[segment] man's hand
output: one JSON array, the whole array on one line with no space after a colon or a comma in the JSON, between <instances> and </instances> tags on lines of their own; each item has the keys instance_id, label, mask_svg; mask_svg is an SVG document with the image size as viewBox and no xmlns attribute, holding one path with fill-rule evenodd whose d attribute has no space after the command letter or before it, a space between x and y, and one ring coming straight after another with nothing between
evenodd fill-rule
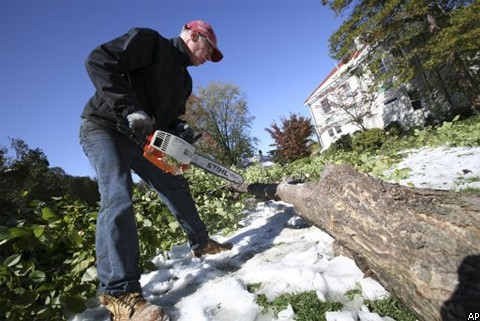
<instances>
[{"instance_id":1,"label":"man's hand","mask_svg":"<svg viewBox=\"0 0 480 321\"><path fill-rule=\"evenodd\" d=\"M193 144L200 138L201 134L197 135L195 135L195 133L193 129L188 123L182 123L178 123L176 127L175 135L181 138L191 144Z\"/></svg>"},{"instance_id":2,"label":"man's hand","mask_svg":"<svg viewBox=\"0 0 480 321\"><path fill-rule=\"evenodd\" d=\"M142 136L143 137L148 135L153 129L154 123L151 117L143 111L136 111L126 116L128 117L127 118L128 122L130 128L137 134Z\"/></svg>"}]
</instances>

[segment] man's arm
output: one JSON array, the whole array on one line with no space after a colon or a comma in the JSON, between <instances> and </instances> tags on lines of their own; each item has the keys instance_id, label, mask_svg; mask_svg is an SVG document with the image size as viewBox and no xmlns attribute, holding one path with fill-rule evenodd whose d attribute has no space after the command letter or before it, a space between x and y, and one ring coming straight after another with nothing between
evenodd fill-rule
<instances>
[{"instance_id":1,"label":"man's arm","mask_svg":"<svg viewBox=\"0 0 480 321\"><path fill-rule=\"evenodd\" d=\"M135 111L143 110L129 81L128 73L132 71L150 65L154 59L155 47L158 40L158 34L155 30L134 28L129 31L129 32L98 47L93 50L85 61L85 65L89 76L98 93L102 96L108 106L118 115L122 118Z\"/></svg>"}]
</instances>

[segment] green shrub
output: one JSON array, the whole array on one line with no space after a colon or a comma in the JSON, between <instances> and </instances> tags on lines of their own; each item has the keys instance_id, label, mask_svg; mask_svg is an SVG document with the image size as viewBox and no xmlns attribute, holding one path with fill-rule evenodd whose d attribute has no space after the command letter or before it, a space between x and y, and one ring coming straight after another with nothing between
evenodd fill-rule
<instances>
[{"instance_id":1,"label":"green shrub","mask_svg":"<svg viewBox=\"0 0 480 321\"><path fill-rule=\"evenodd\" d=\"M0 298L0 320L63 320L65 311L80 313L86 308L85 301L95 296L98 282L95 266L95 237L97 210L91 208L79 201L72 202L66 198L57 198L49 202L35 202L18 210L16 226L0 226L0 287L2 294ZM152 190L135 187L133 196L135 214L140 242L141 264L143 271L155 268L150 260L161 252L171 250L172 245L187 242L186 238L178 223L166 206ZM239 214L244 208L243 202L233 197L233 193L223 190L224 181L197 169L192 169L188 174L190 179L196 181L192 186L192 192L201 216L211 233L236 229L240 221Z\"/></svg>"},{"instance_id":2,"label":"green shrub","mask_svg":"<svg viewBox=\"0 0 480 321\"><path fill-rule=\"evenodd\" d=\"M18 213L20 219L18 225L12 227L0 226L0 280L2 296L0 296L0 319L17 320L62 320L64 308L74 312L81 312L85 307L85 299L94 296L96 289L96 271L94 267L94 247L95 223L97 212L80 202L72 202L58 197L50 204L42 202L35 202L29 207Z\"/></svg>"},{"instance_id":3,"label":"green shrub","mask_svg":"<svg viewBox=\"0 0 480 321\"><path fill-rule=\"evenodd\" d=\"M343 135L330 146L326 152L332 154L330 153L335 153L339 151L348 152L349 152L353 150L352 141L352 137L350 134L347 134Z\"/></svg>"},{"instance_id":4,"label":"green shrub","mask_svg":"<svg viewBox=\"0 0 480 321\"><path fill-rule=\"evenodd\" d=\"M401 125L398 121L394 121L394 122L389 123L384 129L386 133L390 136L400 136L403 132L402 126Z\"/></svg>"},{"instance_id":5,"label":"green shrub","mask_svg":"<svg viewBox=\"0 0 480 321\"><path fill-rule=\"evenodd\" d=\"M380 128L374 128L355 134L352 140L352 144L353 150L357 152L361 152L374 151L378 149L386 142L387 136L384 130Z\"/></svg>"},{"instance_id":6,"label":"green shrub","mask_svg":"<svg viewBox=\"0 0 480 321\"><path fill-rule=\"evenodd\" d=\"M142 192L135 188L134 191L134 210L140 244L140 264L143 271L151 270L155 268L150 260L163 251L170 250L174 244L185 242L185 237L178 223L165 204L160 199L155 191L148 189Z\"/></svg>"},{"instance_id":7,"label":"green shrub","mask_svg":"<svg viewBox=\"0 0 480 321\"><path fill-rule=\"evenodd\" d=\"M245 205L242 200L249 195L236 195L231 191L224 189L226 182L222 179L197 168L192 167L187 173L186 177L193 183L190 184L191 192L202 220L204 221L210 233L212 234L220 232L227 233L239 227L239 214L245 209Z\"/></svg>"}]
</instances>

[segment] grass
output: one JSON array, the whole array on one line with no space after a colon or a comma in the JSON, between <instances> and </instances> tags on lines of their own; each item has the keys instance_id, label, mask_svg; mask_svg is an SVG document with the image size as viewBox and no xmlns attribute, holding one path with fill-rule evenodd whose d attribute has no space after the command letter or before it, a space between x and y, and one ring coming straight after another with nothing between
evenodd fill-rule
<instances>
[{"instance_id":1,"label":"grass","mask_svg":"<svg viewBox=\"0 0 480 321\"><path fill-rule=\"evenodd\" d=\"M417 320L416 316L400 302L397 298L391 296L381 300L377 300L373 301L369 300L365 301L365 305L368 307L371 312L375 312L381 316L387 316L392 318L398 321L413 321Z\"/></svg>"},{"instance_id":2,"label":"grass","mask_svg":"<svg viewBox=\"0 0 480 321\"><path fill-rule=\"evenodd\" d=\"M262 294L258 295L256 301L263 308L265 313L272 309L276 317L279 312L286 309L290 304L295 314L295 320L302 321L326 321L326 313L330 311L338 311L342 309L343 304L336 302L323 302L319 300L315 291L307 291L309 292L293 293L289 293L281 295L271 302L267 300L266 296Z\"/></svg>"},{"instance_id":3,"label":"grass","mask_svg":"<svg viewBox=\"0 0 480 321\"><path fill-rule=\"evenodd\" d=\"M461 176L456 179L454 183L456 186L460 186L459 191L462 192L480 192L480 188L468 186L467 184L472 183L480 182L480 176L475 176L467 177ZM467 185L463 187L462 185Z\"/></svg>"},{"instance_id":4,"label":"grass","mask_svg":"<svg viewBox=\"0 0 480 321\"><path fill-rule=\"evenodd\" d=\"M272 301L269 301L264 294L257 294L256 303L263 308L263 313L273 312L276 318L280 311L287 309L288 305L291 305L294 312L296 321L326 321L326 312L341 311L343 307L342 303L334 301L320 301L315 291L311 291L296 293L289 293L281 295ZM370 311L383 317L387 316L399 321L417 321L416 316L395 297L391 296L381 300L365 300L364 304ZM362 290L357 286L356 288L346 292L345 297L350 300L353 300L355 296L362 294ZM260 288L261 283L247 285L247 290L253 294Z\"/></svg>"},{"instance_id":5,"label":"grass","mask_svg":"<svg viewBox=\"0 0 480 321\"><path fill-rule=\"evenodd\" d=\"M480 193L480 188L470 187L465 187L467 188L463 188L458 191L460 192L467 192Z\"/></svg>"},{"instance_id":6,"label":"grass","mask_svg":"<svg viewBox=\"0 0 480 321\"><path fill-rule=\"evenodd\" d=\"M476 182L480 182L480 176L476 176L472 177L468 177L464 179L465 182L470 183Z\"/></svg>"}]
</instances>

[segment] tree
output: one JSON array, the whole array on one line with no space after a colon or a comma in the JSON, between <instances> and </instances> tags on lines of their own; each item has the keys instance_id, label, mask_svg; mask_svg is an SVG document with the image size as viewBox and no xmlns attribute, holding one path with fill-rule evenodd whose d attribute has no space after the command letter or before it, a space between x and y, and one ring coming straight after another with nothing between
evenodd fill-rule
<instances>
[{"instance_id":1,"label":"tree","mask_svg":"<svg viewBox=\"0 0 480 321\"><path fill-rule=\"evenodd\" d=\"M363 80L361 74L356 74L359 72L355 72L355 76L358 80L359 84L354 90L346 90L345 88L350 86L345 84L333 89L333 93L329 94L329 105L332 109L331 113L334 120L330 121L324 130L327 130L334 127L349 124L353 125L364 131L368 129L366 123L368 119L374 117L374 112L373 110L377 96L376 92L371 92L366 84L367 82Z\"/></svg>"},{"instance_id":2,"label":"tree","mask_svg":"<svg viewBox=\"0 0 480 321\"><path fill-rule=\"evenodd\" d=\"M443 23L441 28L439 27L435 29L435 35L428 43L429 58L425 63L427 67L434 67L446 63L452 66L455 71L456 79L458 85L471 99L472 103L476 108L480 108L480 74L478 68L480 61L480 57L478 53L480 46L480 41L478 35L480 32L480 24L478 18L478 12L480 12L480 2L476 1L468 6L458 8L450 13L448 23ZM475 68L471 67L478 66Z\"/></svg>"},{"instance_id":3,"label":"tree","mask_svg":"<svg viewBox=\"0 0 480 321\"><path fill-rule=\"evenodd\" d=\"M49 163L42 150L38 148L34 149L30 149L26 143L20 139L11 139L11 146L15 153L15 159L8 159L2 172L1 181L2 179L2 185L6 190L1 193L4 198L8 201L17 201L21 199L33 199L44 200L48 197L61 195L51 195L56 193L60 184L55 184L49 180L48 174L49 170Z\"/></svg>"},{"instance_id":4,"label":"tree","mask_svg":"<svg viewBox=\"0 0 480 321\"><path fill-rule=\"evenodd\" d=\"M307 145L309 138L313 132L313 126L310 121L310 120L302 116L292 113L289 119L283 118L281 120L281 127L275 123L271 124L271 128L264 128L270 134L274 141L273 146L276 146L274 153L277 160L281 162L289 162L308 156L310 153L309 149Z\"/></svg>"},{"instance_id":5,"label":"tree","mask_svg":"<svg viewBox=\"0 0 480 321\"><path fill-rule=\"evenodd\" d=\"M199 150L203 153L221 162L226 165L237 165L245 158L253 155L254 146L258 139L250 137L249 132L254 117L249 115L248 108L244 95L237 86L230 84L215 83L214 82L205 87L200 87L198 91L198 96L192 95L187 105L187 112L184 118L193 127L197 130L204 133L202 139L199 144Z\"/></svg>"},{"instance_id":6,"label":"tree","mask_svg":"<svg viewBox=\"0 0 480 321\"><path fill-rule=\"evenodd\" d=\"M425 91L430 93L431 99L436 100L440 96L451 105L450 78L462 93L468 97L474 108L480 108L480 101L478 75L478 56L480 25L478 18L479 2L472 0L440 0L436 1L422 0L322 0L322 4L328 5L336 14L351 13L341 26L329 39L331 56L337 59L345 59L355 48L355 44L360 42L370 47L370 65L379 83L387 80L393 80L394 84L406 84L416 80L422 80L425 84ZM378 72L386 56L386 51L390 51L390 69L382 74ZM446 75L446 67L453 71L453 77Z\"/></svg>"},{"instance_id":7,"label":"tree","mask_svg":"<svg viewBox=\"0 0 480 321\"><path fill-rule=\"evenodd\" d=\"M15 157L8 157L8 148L1 146L0 151L0 206L2 209L2 224L11 220L12 222L18 219L17 212L21 209L26 207L32 200L51 201L51 197L60 197L68 195L71 199L87 201L89 205L94 205L99 199L99 194L96 182L87 177L73 177L66 174L63 169L56 167L50 168L48 160L46 156L40 148L30 149L28 145L21 139L11 139L11 146L15 153Z\"/></svg>"}]
</instances>

